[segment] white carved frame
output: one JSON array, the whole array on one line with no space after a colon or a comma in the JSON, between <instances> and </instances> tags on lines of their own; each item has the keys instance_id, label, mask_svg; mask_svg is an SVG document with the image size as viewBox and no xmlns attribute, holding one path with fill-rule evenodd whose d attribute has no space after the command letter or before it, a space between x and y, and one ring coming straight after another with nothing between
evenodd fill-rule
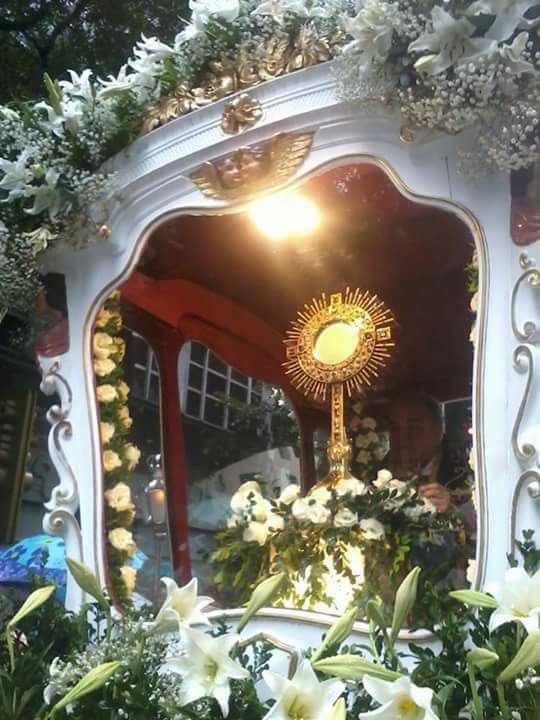
<instances>
[{"instance_id":1,"label":"white carved frame","mask_svg":"<svg viewBox=\"0 0 540 720\"><path fill-rule=\"evenodd\" d=\"M442 137L409 144L400 141L398 118L338 102L331 65L323 65L275 80L249 91L260 100L264 113L259 125L239 136L225 136L220 126L224 101L177 120L136 141L108 164L117 174L116 191L109 199L111 236L77 252L67 248L49 255L47 267L66 274L70 335L69 352L58 358L42 360L46 388L57 387L61 395L61 411L52 415L51 454L61 479L47 506L45 529L65 535L68 555L78 557L94 570L103 584L107 576L104 550L103 483L97 409L91 355L91 334L94 317L105 298L134 268L151 232L167 217L188 212L200 214L228 211L226 206L204 196L189 179L189 174L203 162L229 153L243 145L261 143L278 132L315 130L314 144L294 182L325 168L354 158L379 165L388 172L400 190L411 199L451 210L472 229L478 251L480 276L477 344L474 368L474 437L480 525L476 588L500 578L506 566L505 554L513 548L512 537L526 527L539 527L539 465L540 397L536 390L539 379L535 366L540 332L535 323L539 316L538 274L534 268L536 246L530 247L525 260L509 238L510 193L508 176L493 176L475 181L467 180L457 169L457 139ZM268 610L266 617L281 618L296 627L299 621L314 621L313 612ZM76 586L68 585L67 605L75 608L82 599ZM79 498L81 526L74 516ZM331 618L316 616L325 624Z\"/></svg>"}]
</instances>

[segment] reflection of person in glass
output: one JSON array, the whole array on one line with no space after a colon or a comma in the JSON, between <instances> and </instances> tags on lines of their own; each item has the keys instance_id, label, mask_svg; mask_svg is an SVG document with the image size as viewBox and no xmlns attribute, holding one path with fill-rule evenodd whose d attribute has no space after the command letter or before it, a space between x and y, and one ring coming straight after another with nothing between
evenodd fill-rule
<instances>
[{"instance_id":1,"label":"reflection of person in glass","mask_svg":"<svg viewBox=\"0 0 540 720\"><path fill-rule=\"evenodd\" d=\"M390 441L390 467L395 477L404 480L417 477L419 485L419 493L433 504L438 512L447 512L455 504L452 491L456 490L456 496L462 494L465 488L454 488L455 482L463 482L464 468L456 467L456 462L452 459L443 434L443 423L439 404L428 395L419 394L404 394L394 397L389 404L386 414Z\"/></svg>"}]
</instances>

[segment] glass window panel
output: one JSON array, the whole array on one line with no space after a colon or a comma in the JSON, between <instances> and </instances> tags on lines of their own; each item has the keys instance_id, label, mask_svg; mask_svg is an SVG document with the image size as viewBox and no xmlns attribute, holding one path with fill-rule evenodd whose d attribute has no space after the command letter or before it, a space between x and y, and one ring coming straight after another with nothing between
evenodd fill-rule
<instances>
[{"instance_id":1,"label":"glass window panel","mask_svg":"<svg viewBox=\"0 0 540 720\"><path fill-rule=\"evenodd\" d=\"M198 389L202 389L203 379L203 369L195 365L190 364L189 370L189 374L188 383L190 387Z\"/></svg>"},{"instance_id":2,"label":"glass window panel","mask_svg":"<svg viewBox=\"0 0 540 720\"><path fill-rule=\"evenodd\" d=\"M131 392L133 396L140 398L145 399L145 379L146 373L144 369L137 368L133 368L131 376Z\"/></svg>"},{"instance_id":3,"label":"glass window panel","mask_svg":"<svg viewBox=\"0 0 540 720\"><path fill-rule=\"evenodd\" d=\"M231 370L231 379L243 385L247 386L249 378L237 370L236 371L233 367Z\"/></svg>"},{"instance_id":4,"label":"glass window panel","mask_svg":"<svg viewBox=\"0 0 540 720\"><path fill-rule=\"evenodd\" d=\"M230 397L236 400L243 402L247 402L248 396L248 392L247 387L238 384L231 381L230 388Z\"/></svg>"},{"instance_id":5,"label":"glass window panel","mask_svg":"<svg viewBox=\"0 0 540 720\"><path fill-rule=\"evenodd\" d=\"M222 426L224 421L225 409L223 403L207 397L205 404L204 420L209 423Z\"/></svg>"},{"instance_id":6,"label":"glass window panel","mask_svg":"<svg viewBox=\"0 0 540 720\"><path fill-rule=\"evenodd\" d=\"M226 391L226 378L215 374L209 371L207 375L206 390L206 394L217 396L221 395L225 395Z\"/></svg>"},{"instance_id":7,"label":"glass window panel","mask_svg":"<svg viewBox=\"0 0 540 720\"><path fill-rule=\"evenodd\" d=\"M217 357L217 356L210 352L208 362L208 366L214 370L225 375L227 374L227 365Z\"/></svg>"},{"instance_id":8,"label":"glass window panel","mask_svg":"<svg viewBox=\"0 0 540 720\"><path fill-rule=\"evenodd\" d=\"M186 413L194 417L199 417L200 413L201 397L199 393L190 390L187 394L186 409Z\"/></svg>"},{"instance_id":9,"label":"glass window panel","mask_svg":"<svg viewBox=\"0 0 540 720\"><path fill-rule=\"evenodd\" d=\"M159 378L152 374L150 380L148 390L148 395L147 400L154 404L159 404Z\"/></svg>"},{"instance_id":10,"label":"glass window panel","mask_svg":"<svg viewBox=\"0 0 540 720\"><path fill-rule=\"evenodd\" d=\"M206 347L201 344L196 342L191 342L191 360L200 364L204 364L206 356L207 351Z\"/></svg>"}]
</instances>

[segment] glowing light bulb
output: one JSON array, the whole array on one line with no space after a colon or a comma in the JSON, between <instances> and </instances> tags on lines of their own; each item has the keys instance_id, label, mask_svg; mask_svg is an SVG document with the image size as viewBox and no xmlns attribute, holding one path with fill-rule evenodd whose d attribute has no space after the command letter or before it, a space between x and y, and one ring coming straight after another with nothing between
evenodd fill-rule
<instances>
[{"instance_id":1,"label":"glowing light bulb","mask_svg":"<svg viewBox=\"0 0 540 720\"><path fill-rule=\"evenodd\" d=\"M308 198L296 193L287 193L267 196L254 201L250 206L248 212L256 227L264 234L274 240L279 240L292 235L306 235L314 231L320 225L320 213L316 205Z\"/></svg>"}]
</instances>

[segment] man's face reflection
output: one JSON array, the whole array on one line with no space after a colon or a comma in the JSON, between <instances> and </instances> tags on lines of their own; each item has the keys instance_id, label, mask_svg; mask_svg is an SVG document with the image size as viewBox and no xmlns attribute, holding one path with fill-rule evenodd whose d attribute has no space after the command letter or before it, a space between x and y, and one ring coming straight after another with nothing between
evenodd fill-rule
<instances>
[{"instance_id":1,"label":"man's face reflection","mask_svg":"<svg viewBox=\"0 0 540 720\"><path fill-rule=\"evenodd\" d=\"M392 470L395 476L401 479L405 479L420 472L437 454L439 450L442 436L442 427L441 422L436 413L420 400L412 398L401 398L394 401L388 411L388 417Z\"/></svg>"}]
</instances>

